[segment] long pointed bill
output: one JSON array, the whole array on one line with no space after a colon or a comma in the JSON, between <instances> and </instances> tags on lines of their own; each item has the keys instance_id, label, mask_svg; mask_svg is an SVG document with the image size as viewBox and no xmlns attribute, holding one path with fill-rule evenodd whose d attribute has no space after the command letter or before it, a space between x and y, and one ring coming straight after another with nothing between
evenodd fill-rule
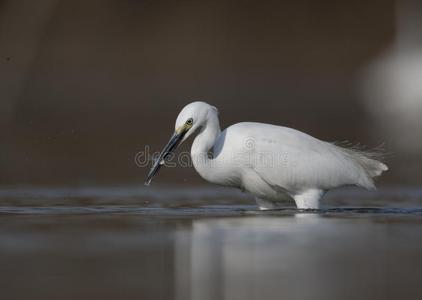
<instances>
[{"instance_id":1,"label":"long pointed bill","mask_svg":"<svg viewBox=\"0 0 422 300\"><path fill-rule=\"evenodd\" d=\"M161 152L158 158L154 163L153 166L149 172L145 181L145 185L149 185L152 179L157 173L161 167L166 161L170 156L171 154L177 147L183 138L184 134L185 136L185 131L183 131L179 133L175 132Z\"/></svg>"}]
</instances>

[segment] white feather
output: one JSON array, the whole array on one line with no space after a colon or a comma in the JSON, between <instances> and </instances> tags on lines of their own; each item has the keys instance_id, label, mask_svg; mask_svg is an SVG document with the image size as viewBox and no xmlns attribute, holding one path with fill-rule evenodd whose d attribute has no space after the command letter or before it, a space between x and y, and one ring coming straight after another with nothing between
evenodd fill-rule
<instances>
[{"instance_id":1,"label":"white feather","mask_svg":"<svg viewBox=\"0 0 422 300\"><path fill-rule=\"evenodd\" d=\"M297 130L285 127L261 123L247 122L234 124L221 133L217 113L215 108L203 102L194 102L185 107L177 118L176 128L189 117L195 119L191 134L197 129L199 132L193 143L191 152L195 169L205 179L211 182L223 185L236 187L249 192L264 201L280 201L290 197L294 199L299 208L318 208L320 199L326 190L346 185L355 185L369 189L374 189L373 178L388 170L387 166L379 160L379 153L361 150L356 147L343 147L337 144L325 142ZM207 156L211 150L214 158Z\"/></svg>"}]
</instances>

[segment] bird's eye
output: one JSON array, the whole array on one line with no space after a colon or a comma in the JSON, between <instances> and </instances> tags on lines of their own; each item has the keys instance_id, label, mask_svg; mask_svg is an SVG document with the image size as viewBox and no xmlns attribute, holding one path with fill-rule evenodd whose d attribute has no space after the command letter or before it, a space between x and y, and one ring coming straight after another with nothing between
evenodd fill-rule
<instances>
[{"instance_id":1,"label":"bird's eye","mask_svg":"<svg viewBox=\"0 0 422 300\"><path fill-rule=\"evenodd\" d=\"M193 121L193 119L191 118L187 120L186 123L188 125L192 125Z\"/></svg>"}]
</instances>

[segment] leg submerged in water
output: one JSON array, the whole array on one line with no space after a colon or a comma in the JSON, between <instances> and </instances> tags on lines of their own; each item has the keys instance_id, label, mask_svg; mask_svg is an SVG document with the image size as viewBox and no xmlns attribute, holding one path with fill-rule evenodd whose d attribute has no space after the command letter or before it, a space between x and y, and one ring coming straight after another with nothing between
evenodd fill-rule
<instances>
[{"instance_id":1,"label":"leg submerged in water","mask_svg":"<svg viewBox=\"0 0 422 300\"><path fill-rule=\"evenodd\" d=\"M297 194L293 197L296 203L298 209L319 209L320 207L320 200L324 193L324 190L312 189L311 190L307 190L299 194Z\"/></svg>"},{"instance_id":2,"label":"leg submerged in water","mask_svg":"<svg viewBox=\"0 0 422 300\"><path fill-rule=\"evenodd\" d=\"M276 209L277 207L275 203L269 200L258 198L256 197L255 199L258 206L260 210L269 210Z\"/></svg>"}]
</instances>

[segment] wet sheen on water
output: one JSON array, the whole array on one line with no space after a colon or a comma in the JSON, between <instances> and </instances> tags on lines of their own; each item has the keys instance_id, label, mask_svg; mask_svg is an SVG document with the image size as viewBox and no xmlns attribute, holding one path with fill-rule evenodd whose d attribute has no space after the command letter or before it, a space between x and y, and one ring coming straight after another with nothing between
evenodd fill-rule
<instances>
[{"instance_id":1,"label":"wet sheen on water","mask_svg":"<svg viewBox=\"0 0 422 300\"><path fill-rule=\"evenodd\" d=\"M153 189L127 187L111 188L27 188L0 188L0 257L2 298L8 299L341 299L419 299L422 292L420 281L422 277L422 192L417 189L383 189L374 194L348 188L327 195L326 207L319 211L297 211L292 206L264 212L257 210L251 198L246 195L229 189L209 188L185 188L161 187Z\"/></svg>"}]
</instances>

